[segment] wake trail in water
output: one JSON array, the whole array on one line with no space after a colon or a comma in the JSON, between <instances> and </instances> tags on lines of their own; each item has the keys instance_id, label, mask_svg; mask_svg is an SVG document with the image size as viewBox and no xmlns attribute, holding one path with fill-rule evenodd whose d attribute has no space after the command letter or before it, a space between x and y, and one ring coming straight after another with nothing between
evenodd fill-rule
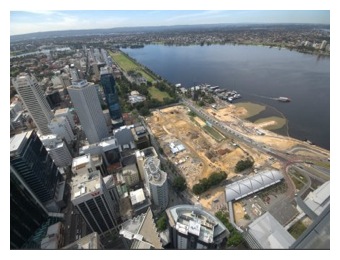
<instances>
[{"instance_id":1,"label":"wake trail in water","mask_svg":"<svg viewBox=\"0 0 340 260\"><path fill-rule=\"evenodd\" d=\"M258 97L266 99L275 100L277 100L277 98L276 98L265 96L254 94L249 94L249 95Z\"/></svg>"}]
</instances>

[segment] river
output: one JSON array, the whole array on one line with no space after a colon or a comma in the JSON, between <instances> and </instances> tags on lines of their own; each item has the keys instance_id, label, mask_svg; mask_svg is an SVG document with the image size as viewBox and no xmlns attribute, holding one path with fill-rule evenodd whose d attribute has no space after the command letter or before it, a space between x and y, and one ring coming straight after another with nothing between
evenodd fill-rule
<instances>
[{"instance_id":1,"label":"river","mask_svg":"<svg viewBox=\"0 0 340 260\"><path fill-rule=\"evenodd\" d=\"M263 113L267 116L271 116L270 111L280 111L288 120L286 127L290 136L301 140L308 139L317 145L326 149L330 149L330 58L326 56L321 56L299 53L295 51L259 46L229 45L191 46L178 46L148 45L143 48L135 49L121 49L126 53L165 79L174 84L179 83L183 86L188 87L204 83L215 85L232 90L235 90L243 96L238 102L253 102L267 105L268 109ZM292 101L288 103L282 103L272 99L280 96L289 97ZM253 121L262 116L258 115L248 120ZM279 129L274 131L281 134L285 133Z\"/></svg>"}]
</instances>

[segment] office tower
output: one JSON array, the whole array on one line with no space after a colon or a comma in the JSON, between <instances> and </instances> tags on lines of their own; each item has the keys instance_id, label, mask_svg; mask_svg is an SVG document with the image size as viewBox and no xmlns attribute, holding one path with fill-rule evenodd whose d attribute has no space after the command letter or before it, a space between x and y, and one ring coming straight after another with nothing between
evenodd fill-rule
<instances>
[{"instance_id":1,"label":"office tower","mask_svg":"<svg viewBox=\"0 0 340 260\"><path fill-rule=\"evenodd\" d=\"M73 177L73 184L71 194L71 200L73 204L77 209L93 232L100 234L113 228L116 227L117 223L118 212L114 210L114 202L103 180L99 171L95 171L90 173L78 175Z\"/></svg>"},{"instance_id":2,"label":"office tower","mask_svg":"<svg viewBox=\"0 0 340 260\"><path fill-rule=\"evenodd\" d=\"M168 218L168 222L170 227L170 237L173 247L177 249L219 249L230 235L230 233L220 220L208 212L196 206L190 205L177 205L165 210Z\"/></svg>"},{"instance_id":3,"label":"office tower","mask_svg":"<svg viewBox=\"0 0 340 260\"><path fill-rule=\"evenodd\" d=\"M62 138L69 144L73 141L75 140L75 136L69 123L68 119L64 116L59 116L52 119L48 126L51 131L54 135L57 135Z\"/></svg>"},{"instance_id":4,"label":"office tower","mask_svg":"<svg viewBox=\"0 0 340 260\"><path fill-rule=\"evenodd\" d=\"M155 147L149 147L139 151L136 151L135 155L136 155L138 169L140 174L140 177L142 181L146 181L145 178L146 175L144 165L145 160L150 157L154 158L158 158L158 156L154 148Z\"/></svg>"},{"instance_id":5,"label":"office tower","mask_svg":"<svg viewBox=\"0 0 340 260\"><path fill-rule=\"evenodd\" d=\"M160 237L155 224L153 217L152 212L149 207L146 212L126 221L126 222L122 223L121 228L119 234L126 240L124 241L129 249L163 249Z\"/></svg>"},{"instance_id":6,"label":"office tower","mask_svg":"<svg viewBox=\"0 0 340 260\"><path fill-rule=\"evenodd\" d=\"M48 153L36 132L32 130L33 131L26 132L13 136L10 141L10 161L11 169L16 172L39 200L43 203L47 210L55 212L59 212L59 207L55 198L58 191L57 187L61 177L57 167Z\"/></svg>"},{"instance_id":7,"label":"office tower","mask_svg":"<svg viewBox=\"0 0 340 260\"><path fill-rule=\"evenodd\" d=\"M102 155L103 159L104 162L107 167L111 165L119 162L120 158L119 146L116 138L112 136L102 140L100 143L97 143L89 145L84 146L79 149L79 154L82 155L86 154L97 155Z\"/></svg>"},{"instance_id":8,"label":"office tower","mask_svg":"<svg viewBox=\"0 0 340 260\"><path fill-rule=\"evenodd\" d=\"M20 249L43 223L47 220L48 216L48 212L43 205L27 185L18 172L11 166L10 169L10 249Z\"/></svg>"},{"instance_id":9,"label":"office tower","mask_svg":"<svg viewBox=\"0 0 340 260\"><path fill-rule=\"evenodd\" d=\"M115 86L115 81L113 76L112 71L109 67L102 67L100 71L100 83L102 86L104 90L106 101L110 114L113 126L119 126L123 124L122 114L120 108L117 90Z\"/></svg>"},{"instance_id":10,"label":"office tower","mask_svg":"<svg viewBox=\"0 0 340 260\"><path fill-rule=\"evenodd\" d=\"M74 64L71 64L70 66L70 70L71 80L72 82L77 81L79 81L81 79L77 68Z\"/></svg>"},{"instance_id":11,"label":"office tower","mask_svg":"<svg viewBox=\"0 0 340 260\"><path fill-rule=\"evenodd\" d=\"M150 157L144 162L146 187L150 194L150 196L154 204L162 209L162 210L166 208L168 204L168 196L169 198L168 192L167 173L166 173L160 169L160 161L158 158L154 158Z\"/></svg>"},{"instance_id":12,"label":"office tower","mask_svg":"<svg viewBox=\"0 0 340 260\"><path fill-rule=\"evenodd\" d=\"M84 132L90 144L98 142L109 135L104 116L101 108L100 103L95 85L84 80L74 81L72 86L68 87L68 91L78 116Z\"/></svg>"},{"instance_id":13,"label":"office tower","mask_svg":"<svg viewBox=\"0 0 340 260\"><path fill-rule=\"evenodd\" d=\"M61 117L65 116L72 129L76 128L75 127L75 125L74 121L73 116L69 108L64 108L62 109L57 109L54 114L55 117Z\"/></svg>"},{"instance_id":14,"label":"office tower","mask_svg":"<svg viewBox=\"0 0 340 260\"><path fill-rule=\"evenodd\" d=\"M59 167L63 167L70 166L72 163L72 156L68 148L65 143L59 136L55 135L44 135L46 136L41 136L40 138L47 151L53 160L56 166Z\"/></svg>"},{"instance_id":15,"label":"office tower","mask_svg":"<svg viewBox=\"0 0 340 260\"><path fill-rule=\"evenodd\" d=\"M33 120L39 131L42 135L46 135L52 133L48 127L49 123L53 117L53 114L41 88L40 87L35 77L30 75L26 73L20 73L17 78L12 81L14 86L16 90L19 94L25 106L29 112Z\"/></svg>"}]
</instances>

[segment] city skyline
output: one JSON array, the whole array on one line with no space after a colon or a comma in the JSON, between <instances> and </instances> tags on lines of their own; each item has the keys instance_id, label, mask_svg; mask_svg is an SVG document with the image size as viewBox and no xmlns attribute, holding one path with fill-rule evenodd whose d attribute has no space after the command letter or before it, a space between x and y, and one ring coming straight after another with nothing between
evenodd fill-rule
<instances>
[{"instance_id":1,"label":"city skyline","mask_svg":"<svg viewBox=\"0 0 340 260\"><path fill-rule=\"evenodd\" d=\"M10 36L39 32L70 30L101 29L106 29L124 27L159 26L188 25L211 24L232 24L241 23L247 24L293 23L324 24L330 24L330 10L124 10L64 10L34 11L10 11Z\"/></svg>"}]
</instances>

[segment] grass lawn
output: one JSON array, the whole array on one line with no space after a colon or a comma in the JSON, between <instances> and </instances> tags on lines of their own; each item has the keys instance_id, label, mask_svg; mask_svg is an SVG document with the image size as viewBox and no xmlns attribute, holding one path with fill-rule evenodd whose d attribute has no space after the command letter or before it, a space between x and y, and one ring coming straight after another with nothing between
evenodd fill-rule
<instances>
[{"instance_id":1,"label":"grass lawn","mask_svg":"<svg viewBox=\"0 0 340 260\"><path fill-rule=\"evenodd\" d=\"M307 228L301 221L300 221L299 221L293 225L288 231L296 240Z\"/></svg>"},{"instance_id":2,"label":"grass lawn","mask_svg":"<svg viewBox=\"0 0 340 260\"><path fill-rule=\"evenodd\" d=\"M307 184L307 181L303 175L295 171L294 172L290 172L290 174L294 183L294 184L296 188L296 189L301 190L304 186L306 182Z\"/></svg>"},{"instance_id":3,"label":"grass lawn","mask_svg":"<svg viewBox=\"0 0 340 260\"><path fill-rule=\"evenodd\" d=\"M150 87L149 86L148 90L151 96L151 98L158 99L156 100L163 101L164 98L170 98L169 94L166 92L161 91L154 86Z\"/></svg>"},{"instance_id":4,"label":"grass lawn","mask_svg":"<svg viewBox=\"0 0 340 260\"><path fill-rule=\"evenodd\" d=\"M144 70L141 66L137 64L132 60L125 56L123 53L119 52L114 52L114 53L110 51L110 55L115 62L125 71L128 72L129 70L133 70L137 72L140 72L147 81L149 81L153 82L155 79Z\"/></svg>"},{"instance_id":5,"label":"grass lawn","mask_svg":"<svg viewBox=\"0 0 340 260\"><path fill-rule=\"evenodd\" d=\"M225 140L225 137L213 128L207 125L206 125L202 127L205 131L209 133L215 140L219 142L223 140L224 138Z\"/></svg>"}]
</instances>

